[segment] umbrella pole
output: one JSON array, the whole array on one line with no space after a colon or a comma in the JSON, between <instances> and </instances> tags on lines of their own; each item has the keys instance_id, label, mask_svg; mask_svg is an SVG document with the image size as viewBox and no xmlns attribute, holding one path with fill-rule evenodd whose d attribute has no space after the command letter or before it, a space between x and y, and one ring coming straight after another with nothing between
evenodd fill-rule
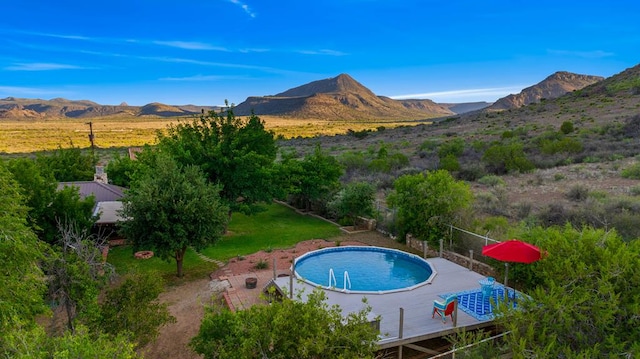
<instances>
[{"instance_id":1,"label":"umbrella pole","mask_svg":"<svg viewBox=\"0 0 640 359\"><path fill-rule=\"evenodd\" d=\"M504 285L506 289L508 286L508 275L509 265L506 261L505 264L505 276Z\"/></svg>"}]
</instances>

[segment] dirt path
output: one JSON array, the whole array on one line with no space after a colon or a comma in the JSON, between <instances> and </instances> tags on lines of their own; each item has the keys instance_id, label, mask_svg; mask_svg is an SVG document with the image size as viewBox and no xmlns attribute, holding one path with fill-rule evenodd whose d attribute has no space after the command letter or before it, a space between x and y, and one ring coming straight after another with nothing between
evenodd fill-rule
<instances>
[{"instance_id":1,"label":"dirt path","mask_svg":"<svg viewBox=\"0 0 640 359\"><path fill-rule=\"evenodd\" d=\"M176 322L161 328L159 336L155 342L151 343L141 350L145 358L177 358L184 359L201 358L201 356L191 351L188 345L191 338L197 334L204 314L204 306L212 303L212 299L216 293L220 292L222 288L214 286L209 278L204 278L177 286L171 287L159 296L159 300L163 303L167 303L170 313L176 318Z\"/></svg>"}]
</instances>

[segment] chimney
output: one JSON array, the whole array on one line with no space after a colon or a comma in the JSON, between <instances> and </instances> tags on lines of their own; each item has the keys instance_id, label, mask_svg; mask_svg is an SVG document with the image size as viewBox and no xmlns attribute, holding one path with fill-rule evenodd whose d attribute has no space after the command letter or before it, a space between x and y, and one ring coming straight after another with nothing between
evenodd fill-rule
<instances>
[{"instance_id":1,"label":"chimney","mask_svg":"<svg viewBox=\"0 0 640 359\"><path fill-rule=\"evenodd\" d=\"M108 184L108 181L107 174L104 170L104 166L100 165L96 165L95 170L94 177L94 181L97 182L101 183Z\"/></svg>"}]
</instances>

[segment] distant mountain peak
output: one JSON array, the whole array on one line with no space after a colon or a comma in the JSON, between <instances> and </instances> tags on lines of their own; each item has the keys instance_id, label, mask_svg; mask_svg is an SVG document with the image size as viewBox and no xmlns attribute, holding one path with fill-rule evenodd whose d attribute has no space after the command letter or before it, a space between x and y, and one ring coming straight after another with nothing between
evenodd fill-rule
<instances>
[{"instance_id":1,"label":"distant mountain peak","mask_svg":"<svg viewBox=\"0 0 640 359\"><path fill-rule=\"evenodd\" d=\"M604 77L578 74L565 71L557 71L547 77L542 81L535 85L525 88L518 94L509 95L498 100L492 105L486 108L490 110L503 110L522 107L531 103L538 102L542 99L551 99L559 97L569 92L575 91L603 80Z\"/></svg>"},{"instance_id":2,"label":"distant mountain peak","mask_svg":"<svg viewBox=\"0 0 640 359\"><path fill-rule=\"evenodd\" d=\"M384 96L378 96L347 74L343 73L335 77L311 82L288 90L272 96L251 97L234 108L235 115L248 115L253 112L258 115L272 115L299 118L347 119L423 119L452 113L451 111L428 100L409 102L396 101Z\"/></svg>"},{"instance_id":3,"label":"distant mountain peak","mask_svg":"<svg viewBox=\"0 0 640 359\"><path fill-rule=\"evenodd\" d=\"M307 84L293 88L281 93L275 95L275 97L306 97L318 94L341 93L358 93L362 92L375 96L371 91L351 77L350 75L344 73L335 77L311 82Z\"/></svg>"}]
</instances>

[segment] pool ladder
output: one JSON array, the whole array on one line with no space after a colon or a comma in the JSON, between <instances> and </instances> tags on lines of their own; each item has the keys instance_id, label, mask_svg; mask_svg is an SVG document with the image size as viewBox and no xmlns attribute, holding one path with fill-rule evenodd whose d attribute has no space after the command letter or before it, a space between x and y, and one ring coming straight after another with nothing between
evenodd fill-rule
<instances>
[{"instance_id":1,"label":"pool ladder","mask_svg":"<svg viewBox=\"0 0 640 359\"><path fill-rule=\"evenodd\" d=\"M329 274L329 281L328 286L329 288L334 287L334 289L337 285L335 274L332 267L331 269L330 267ZM351 282L349 276L348 271L345 271L343 277L343 290L351 289ZM347 289L347 285L348 283L348 287ZM333 282L333 287L332 285Z\"/></svg>"}]
</instances>

